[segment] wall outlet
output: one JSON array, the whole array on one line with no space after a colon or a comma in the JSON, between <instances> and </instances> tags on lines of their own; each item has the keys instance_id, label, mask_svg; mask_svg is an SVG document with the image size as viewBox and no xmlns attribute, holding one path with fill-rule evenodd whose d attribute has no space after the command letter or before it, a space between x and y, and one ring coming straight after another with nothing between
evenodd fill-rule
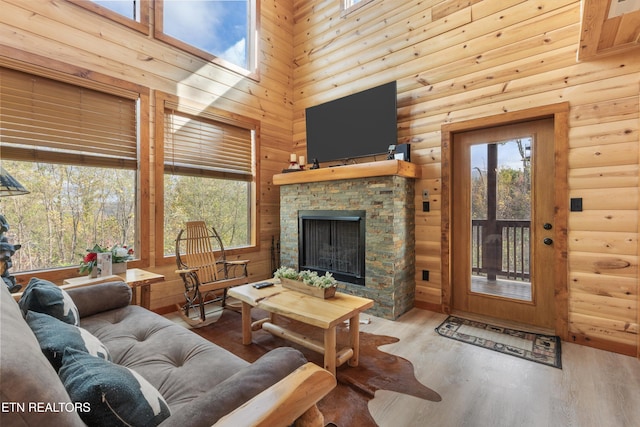
<instances>
[{"instance_id":1,"label":"wall outlet","mask_svg":"<svg viewBox=\"0 0 640 427\"><path fill-rule=\"evenodd\" d=\"M423 270L422 273L422 280L427 281L429 281L429 270Z\"/></svg>"},{"instance_id":2,"label":"wall outlet","mask_svg":"<svg viewBox=\"0 0 640 427\"><path fill-rule=\"evenodd\" d=\"M582 198L571 198L570 201L570 211L573 212L580 212L583 210L582 203Z\"/></svg>"}]
</instances>

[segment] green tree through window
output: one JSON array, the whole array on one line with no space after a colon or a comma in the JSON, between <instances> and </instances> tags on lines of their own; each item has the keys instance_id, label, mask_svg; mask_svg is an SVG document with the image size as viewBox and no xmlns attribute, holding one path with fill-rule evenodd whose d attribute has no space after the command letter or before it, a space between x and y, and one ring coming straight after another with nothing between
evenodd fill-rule
<instances>
[{"instance_id":1,"label":"green tree through window","mask_svg":"<svg viewBox=\"0 0 640 427\"><path fill-rule=\"evenodd\" d=\"M110 247L117 243L134 247L135 237L136 189L136 173L132 170L2 160L3 166L31 192L26 195L0 198L0 210L10 225L8 236L13 243L23 245L12 258L12 272L39 270L79 265L88 249L97 244Z\"/></svg>"}]
</instances>

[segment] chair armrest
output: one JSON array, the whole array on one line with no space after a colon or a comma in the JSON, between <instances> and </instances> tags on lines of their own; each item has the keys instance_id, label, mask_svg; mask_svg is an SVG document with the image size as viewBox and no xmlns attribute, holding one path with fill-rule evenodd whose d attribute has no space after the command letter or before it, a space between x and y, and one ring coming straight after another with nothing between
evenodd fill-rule
<instances>
[{"instance_id":1,"label":"chair armrest","mask_svg":"<svg viewBox=\"0 0 640 427\"><path fill-rule=\"evenodd\" d=\"M249 260L240 260L230 261L224 260L226 261L221 261L225 263L223 264L232 265L244 265L249 263L251 261Z\"/></svg>"},{"instance_id":2,"label":"chair armrest","mask_svg":"<svg viewBox=\"0 0 640 427\"><path fill-rule=\"evenodd\" d=\"M290 426L300 416L332 390L336 385L336 379L331 373L310 362L308 362L277 383L257 395L247 402L219 420L214 426L221 427L253 426L262 427Z\"/></svg>"},{"instance_id":3,"label":"chair armrest","mask_svg":"<svg viewBox=\"0 0 640 427\"><path fill-rule=\"evenodd\" d=\"M175 273L178 274L186 274L193 273L199 271L199 268L189 268L187 269L181 269L175 270Z\"/></svg>"}]
</instances>

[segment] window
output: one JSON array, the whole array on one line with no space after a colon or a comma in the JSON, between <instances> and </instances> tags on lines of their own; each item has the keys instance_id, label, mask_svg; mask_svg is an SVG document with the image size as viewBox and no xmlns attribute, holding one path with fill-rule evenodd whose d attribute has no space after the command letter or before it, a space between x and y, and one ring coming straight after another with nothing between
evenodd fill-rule
<instances>
[{"instance_id":1,"label":"window","mask_svg":"<svg viewBox=\"0 0 640 427\"><path fill-rule=\"evenodd\" d=\"M66 0L83 8L149 35L150 19L150 10L154 10L154 37L185 51L209 61L215 62L238 73L254 78L257 74L257 36L259 29L259 0Z\"/></svg>"},{"instance_id":2,"label":"window","mask_svg":"<svg viewBox=\"0 0 640 427\"><path fill-rule=\"evenodd\" d=\"M81 7L103 16L114 21L132 28L145 34L149 34L149 5L151 0L67 0Z\"/></svg>"},{"instance_id":3,"label":"window","mask_svg":"<svg viewBox=\"0 0 640 427\"><path fill-rule=\"evenodd\" d=\"M156 37L182 49L189 51L208 60L214 59L220 61L224 65L237 70L245 70L253 73L256 69L256 53L257 13L258 0L156 0L155 7Z\"/></svg>"},{"instance_id":4,"label":"window","mask_svg":"<svg viewBox=\"0 0 640 427\"><path fill-rule=\"evenodd\" d=\"M344 0L343 9L347 9L353 6L361 1L362 0Z\"/></svg>"},{"instance_id":5,"label":"window","mask_svg":"<svg viewBox=\"0 0 640 427\"><path fill-rule=\"evenodd\" d=\"M11 273L79 265L87 250L96 243L107 247L119 243L135 248L137 241L137 171L138 167L137 118L138 102L131 93L115 95L6 68L0 68L0 143L2 166L29 190L31 194L0 199L0 209L10 226L9 237L12 244L21 244L22 248L12 257L13 265Z\"/></svg>"},{"instance_id":6,"label":"window","mask_svg":"<svg viewBox=\"0 0 640 427\"><path fill-rule=\"evenodd\" d=\"M186 222L192 220L204 220L208 225L216 228L227 248L247 247L254 244L255 190L255 138L257 126L249 122L238 122L210 112L185 111L185 107L178 108L177 103L166 101L163 117L164 195L162 202L164 211L163 244L162 253L166 256L175 255L175 238Z\"/></svg>"},{"instance_id":7,"label":"window","mask_svg":"<svg viewBox=\"0 0 640 427\"><path fill-rule=\"evenodd\" d=\"M374 0L342 0L343 4L342 5L342 10L344 11L351 12L356 10L362 6L369 3L373 1Z\"/></svg>"},{"instance_id":8,"label":"window","mask_svg":"<svg viewBox=\"0 0 640 427\"><path fill-rule=\"evenodd\" d=\"M119 14L135 21L140 22L140 2L135 0L89 0L96 4Z\"/></svg>"}]
</instances>

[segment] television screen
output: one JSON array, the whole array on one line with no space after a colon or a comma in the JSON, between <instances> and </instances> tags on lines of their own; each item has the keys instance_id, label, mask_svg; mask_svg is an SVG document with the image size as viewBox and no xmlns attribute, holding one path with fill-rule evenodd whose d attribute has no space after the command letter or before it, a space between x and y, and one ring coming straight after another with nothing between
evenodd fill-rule
<instances>
[{"instance_id":1,"label":"television screen","mask_svg":"<svg viewBox=\"0 0 640 427\"><path fill-rule=\"evenodd\" d=\"M387 153L389 146L397 144L397 85L394 81L389 83L306 109L307 158L310 163L315 159L321 162L344 160Z\"/></svg>"}]
</instances>

